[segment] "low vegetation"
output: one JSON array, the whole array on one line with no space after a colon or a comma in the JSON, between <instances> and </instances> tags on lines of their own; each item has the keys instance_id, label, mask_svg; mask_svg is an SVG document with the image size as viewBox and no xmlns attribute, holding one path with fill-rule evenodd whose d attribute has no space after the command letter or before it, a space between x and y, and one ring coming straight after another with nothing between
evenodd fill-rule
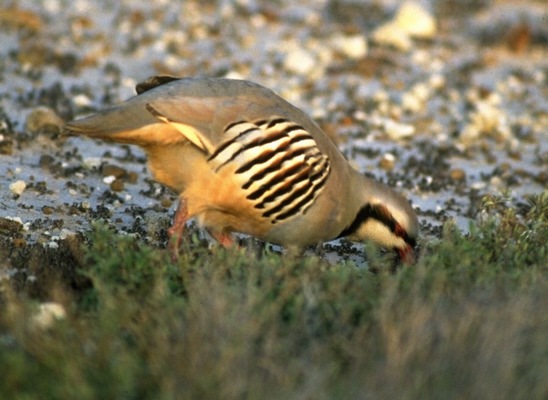
<instances>
[{"instance_id":1,"label":"low vegetation","mask_svg":"<svg viewBox=\"0 0 548 400\"><path fill-rule=\"evenodd\" d=\"M166 251L145 246L137 239L119 236L100 225L89 235L84 266L79 270L90 282L77 290L67 288L61 281L48 288L49 300L61 306L67 315L46 321L40 320L40 302L8 284L2 284L0 319L0 399L176 399L180 398L267 399L542 399L548 395L548 285L548 194L535 196L519 208L507 208L503 198L486 198L483 205L484 222L473 225L466 236L447 223L439 240L423 243L418 264L391 271L389 257L366 245L369 264L374 273L350 263L331 265L316 257L299 257L246 249L209 249L188 240L180 258L174 262Z\"/></svg>"}]
</instances>

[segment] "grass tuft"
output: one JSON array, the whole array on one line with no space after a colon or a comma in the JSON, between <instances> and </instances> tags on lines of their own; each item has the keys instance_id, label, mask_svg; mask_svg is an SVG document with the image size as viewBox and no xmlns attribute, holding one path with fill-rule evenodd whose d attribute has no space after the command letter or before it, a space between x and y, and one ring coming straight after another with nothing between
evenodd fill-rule
<instances>
[{"instance_id":1,"label":"grass tuft","mask_svg":"<svg viewBox=\"0 0 548 400\"><path fill-rule=\"evenodd\" d=\"M138 398L147 399L206 398L297 399L368 398L405 399L434 398L541 399L548 393L548 315L547 253L548 231L548 194L531 197L522 214L504 206L504 199L486 198L483 207L485 219L464 235L448 222L439 240L423 244L421 259L412 267L403 267L392 273L381 265L387 260L367 246L376 274L351 264L330 265L316 257L283 256L266 250L257 254L247 249L208 249L186 241L181 257L174 262L166 251L148 247L135 238L117 235L100 225L94 227L81 271L92 283L77 293L54 291L50 300L63 305L68 315L45 327L35 323L39 303L22 292L4 289L0 314L0 398L23 399L94 398Z\"/></svg>"}]
</instances>

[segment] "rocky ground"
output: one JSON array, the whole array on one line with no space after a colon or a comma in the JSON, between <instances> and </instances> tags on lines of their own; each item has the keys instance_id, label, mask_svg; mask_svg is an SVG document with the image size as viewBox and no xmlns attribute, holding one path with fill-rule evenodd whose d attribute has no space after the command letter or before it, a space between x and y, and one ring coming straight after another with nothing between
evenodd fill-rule
<instances>
[{"instance_id":1,"label":"rocky ground","mask_svg":"<svg viewBox=\"0 0 548 400\"><path fill-rule=\"evenodd\" d=\"M136 234L146 242L162 248L176 197L150 179L144 154L137 148L64 137L61 133L63 122L132 97L136 83L154 74L221 76L253 80L272 89L311 115L339 146L358 169L403 191L418 210L424 240L436 240L443 223L451 219L463 230L482 216L482 198L487 195L519 211L529 195L546 191L548 151L548 89L546 85L548 60L548 10L543 1L433 1L419 2L330 0L278 1L106 1L19 0L0 7L0 278L37 291L52 270L79 285L73 267L82 262L80 244L93 221L104 220L119 233ZM361 247L327 244L327 257L360 259Z\"/></svg>"}]
</instances>

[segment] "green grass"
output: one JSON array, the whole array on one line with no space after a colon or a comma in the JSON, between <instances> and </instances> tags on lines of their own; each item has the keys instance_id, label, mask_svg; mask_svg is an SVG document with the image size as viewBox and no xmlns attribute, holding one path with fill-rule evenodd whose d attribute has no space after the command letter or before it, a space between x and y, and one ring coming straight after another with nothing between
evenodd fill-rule
<instances>
[{"instance_id":1,"label":"green grass","mask_svg":"<svg viewBox=\"0 0 548 400\"><path fill-rule=\"evenodd\" d=\"M68 316L45 329L33 322L38 302L4 286L0 316L0 399L172 399L183 398L242 399L543 399L548 395L548 282L547 278L548 194L533 197L520 215L499 199L486 199L483 208L489 217L465 236L448 223L440 240L422 244L422 256L415 266L390 272L388 259L367 247L371 266L380 271L375 274L350 264L329 265L314 257L281 256L267 251L257 255L248 249L208 249L187 242L179 260L174 263L165 251L147 247L135 239L117 236L100 226L91 233L83 272L93 284L87 289L72 292L60 285L51 288L51 299L64 305Z\"/></svg>"}]
</instances>

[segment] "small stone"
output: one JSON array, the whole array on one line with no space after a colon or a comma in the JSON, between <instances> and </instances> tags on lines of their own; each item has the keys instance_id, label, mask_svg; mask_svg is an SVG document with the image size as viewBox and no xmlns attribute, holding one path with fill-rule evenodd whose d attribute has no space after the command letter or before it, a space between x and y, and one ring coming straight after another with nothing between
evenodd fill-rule
<instances>
[{"instance_id":1,"label":"small stone","mask_svg":"<svg viewBox=\"0 0 548 400\"><path fill-rule=\"evenodd\" d=\"M407 1L401 5L395 17L391 20L375 29L372 34L373 41L383 45L390 45L402 51L406 51L410 49L412 45L411 37L424 38L433 38L436 33L436 24L434 19L431 14L414 1Z\"/></svg>"},{"instance_id":2,"label":"small stone","mask_svg":"<svg viewBox=\"0 0 548 400\"><path fill-rule=\"evenodd\" d=\"M50 215L54 212L54 208L49 206L43 206L42 209L43 214L46 215Z\"/></svg>"},{"instance_id":3,"label":"small stone","mask_svg":"<svg viewBox=\"0 0 548 400\"><path fill-rule=\"evenodd\" d=\"M312 71L316 64L316 60L311 53L305 50L301 49L295 49L287 53L284 62L284 66L287 71L298 74L304 75L308 74Z\"/></svg>"},{"instance_id":4,"label":"small stone","mask_svg":"<svg viewBox=\"0 0 548 400\"><path fill-rule=\"evenodd\" d=\"M104 177L110 176L114 176L116 178L121 178L127 175L127 170L121 167L114 165L110 164L106 164L101 168L101 172Z\"/></svg>"},{"instance_id":5,"label":"small stone","mask_svg":"<svg viewBox=\"0 0 548 400\"><path fill-rule=\"evenodd\" d=\"M398 140L404 138L412 136L415 132L415 127L411 125L407 124L400 123L390 119L387 119L384 123L384 130L391 140Z\"/></svg>"},{"instance_id":6,"label":"small stone","mask_svg":"<svg viewBox=\"0 0 548 400\"><path fill-rule=\"evenodd\" d=\"M65 308L61 304L53 302L41 303L38 310L32 318L32 324L39 328L46 329L52 326L54 322L66 318L66 313Z\"/></svg>"},{"instance_id":7,"label":"small stone","mask_svg":"<svg viewBox=\"0 0 548 400\"><path fill-rule=\"evenodd\" d=\"M103 182L110 185L110 184L116 180L116 177L112 175L108 175L103 178Z\"/></svg>"},{"instance_id":8,"label":"small stone","mask_svg":"<svg viewBox=\"0 0 548 400\"><path fill-rule=\"evenodd\" d=\"M364 36L360 35L355 35L349 36L339 35L332 39L333 47L338 51L343 54L348 58L356 60L361 59L366 56L367 52L367 42Z\"/></svg>"},{"instance_id":9,"label":"small stone","mask_svg":"<svg viewBox=\"0 0 548 400\"><path fill-rule=\"evenodd\" d=\"M407 1L402 4L397 13L394 20L399 27L410 36L420 38L433 38L436 33L436 23L432 15L418 3L413 1Z\"/></svg>"},{"instance_id":10,"label":"small stone","mask_svg":"<svg viewBox=\"0 0 548 400\"><path fill-rule=\"evenodd\" d=\"M85 168L92 169L99 168L101 164L101 159L97 157L88 157L83 159L83 165Z\"/></svg>"},{"instance_id":11,"label":"small stone","mask_svg":"<svg viewBox=\"0 0 548 400\"><path fill-rule=\"evenodd\" d=\"M9 187L11 192L16 195L18 196L22 194L25 190L27 185L26 185L25 181L21 180L18 180L18 181L11 183Z\"/></svg>"},{"instance_id":12,"label":"small stone","mask_svg":"<svg viewBox=\"0 0 548 400\"><path fill-rule=\"evenodd\" d=\"M91 106L92 102L90 98L87 95L81 94L74 96L72 100L73 100L74 104L79 107L87 107Z\"/></svg>"},{"instance_id":13,"label":"small stone","mask_svg":"<svg viewBox=\"0 0 548 400\"><path fill-rule=\"evenodd\" d=\"M120 179L115 179L110 185L110 189L115 192L120 192L124 190L124 182Z\"/></svg>"},{"instance_id":14,"label":"small stone","mask_svg":"<svg viewBox=\"0 0 548 400\"><path fill-rule=\"evenodd\" d=\"M45 107L37 107L28 115L25 125L25 129L30 133L35 134L46 133L57 134L61 133L64 122L52 109Z\"/></svg>"},{"instance_id":15,"label":"small stone","mask_svg":"<svg viewBox=\"0 0 548 400\"><path fill-rule=\"evenodd\" d=\"M160 202L161 206L165 208L167 208L171 207L172 203L173 203L171 199L168 197L163 197Z\"/></svg>"},{"instance_id":16,"label":"small stone","mask_svg":"<svg viewBox=\"0 0 548 400\"><path fill-rule=\"evenodd\" d=\"M12 155L13 153L14 143L12 139L5 136L6 135L0 134L0 154L5 155ZM0 130L2 129L0 125Z\"/></svg>"},{"instance_id":17,"label":"small stone","mask_svg":"<svg viewBox=\"0 0 548 400\"><path fill-rule=\"evenodd\" d=\"M402 95L402 106L404 110L416 113L424 109L427 101L430 96L430 90L427 84L421 83L416 83L410 90L406 92Z\"/></svg>"},{"instance_id":18,"label":"small stone","mask_svg":"<svg viewBox=\"0 0 548 400\"><path fill-rule=\"evenodd\" d=\"M139 175L135 172L133 171L129 171L127 175L126 180L128 183L133 184L137 183Z\"/></svg>"},{"instance_id":19,"label":"small stone","mask_svg":"<svg viewBox=\"0 0 548 400\"><path fill-rule=\"evenodd\" d=\"M450 176L452 180L460 182L460 181L464 181L466 177L464 170L458 168L450 171Z\"/></svg>"},{"instance_id":20,"label":"small stone","mask_svg":"<svg viewBox=\"0 0 548 400\"><path fill-rule=\"evenodd\" d=\"M500 177L496 176L492 176L489 182L489 184L492 186L496 188L500 188L504 187L504 185L503 181Z\"/></svg>"},{"instance_id":21,"label":"small stone","mask_svg":"<svg viewBox=\"0 0 548 400\"><path fill-rule=\"evenodd\" d=\"M508 116L500 109L486 101L475 101L475 110L469 113L469 122L464 128L459 138L460 142L467 146L472 145L481 135L489 135L501 141L506 141L510 139L511 133Z\"/></svg>"},{"instance_id":22,"label":"small stone","mask_svg":"<svg viewBox=\"0 0 548 400\"><path fill-rule=\"evenodd\" d=\"M12 218L8 217L4 218L0 217L0 233L7 234L8 234L12 236L18 232L22 231L23 229L23 224L20 218Z\"/></svg>"},{"instance_id":23,"label":"small stone","mask_svg":"<svg viewBox=\"0 0 548 400\"><path fill-rule=\"evenodd\" d=\"M379 162L379 167L388 172L393 170L393 169L395 165L395 157L392 153L387 153L382 156L382 157Z\"/></svg>"},{"instance_id":24,"label":"small stone","mask_svg":"<svg viewBox=\"0 0 548 400\"><path fill-rule=\"evenodd\" d=\"M392 46L401 51L406 51L410 49L412 45L412 42L408 34L403 30L394 22L389 22L375 29L372 34L372 39L377 43L381 45L387 45Z\"/></svg>"}]
</instances>

